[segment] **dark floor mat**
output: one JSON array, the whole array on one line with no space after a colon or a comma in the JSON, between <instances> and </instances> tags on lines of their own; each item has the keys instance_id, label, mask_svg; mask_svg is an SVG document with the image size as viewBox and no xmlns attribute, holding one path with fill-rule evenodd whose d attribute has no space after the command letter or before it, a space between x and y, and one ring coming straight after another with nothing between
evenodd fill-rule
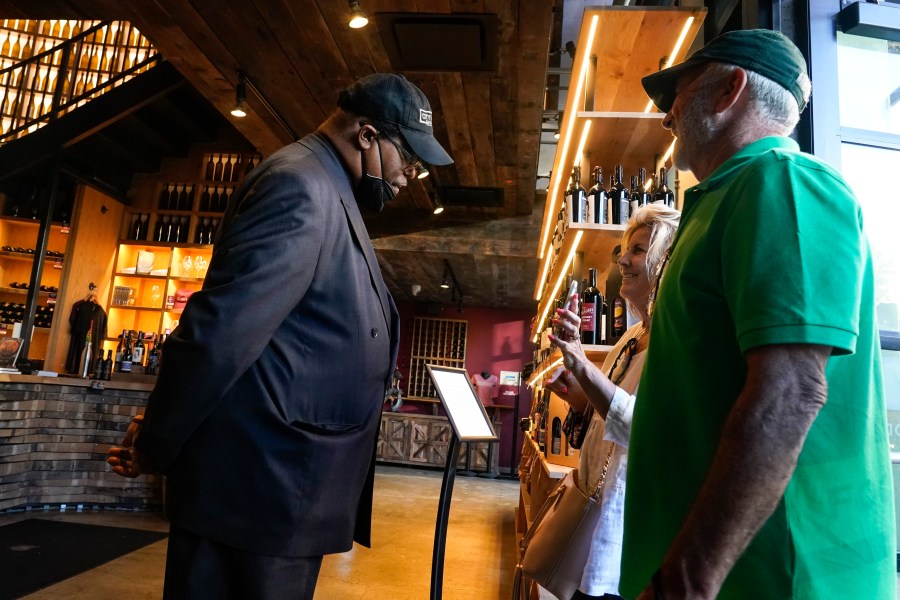
<instances>
[{"instance_id":1,"label":"dark floor mat","mask_svg":"<svg viewBox=\"0 0 900 600\"><path fill-rule=\"evenodd\" d=\"M166 533L125 528L102 526L32 518L0 527L0 600L14 599L59 582L164 538Z\"/></svg>"}]
</instances>

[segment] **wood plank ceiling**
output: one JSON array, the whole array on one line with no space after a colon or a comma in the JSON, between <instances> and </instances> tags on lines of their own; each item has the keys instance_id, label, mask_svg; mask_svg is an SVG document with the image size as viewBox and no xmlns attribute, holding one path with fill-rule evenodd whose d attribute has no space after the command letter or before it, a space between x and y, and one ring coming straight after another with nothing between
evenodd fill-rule
<instances>
[{"instance_id":1,"label":"wood plank ceiling","mask_svg":"<svg viewBox=\"0 0 900 600\"><path fill-rule=\"evenodd\" d=\"M103 0L0 0L0 18L126 20L135 24L216 110L227 116L233 105L239 70L260 93L248 93L248 117L231 121L264 155L315 129L333 108L339 91L357 78L373 72L401 72L425 91L434 108L436 136L455 159L454 165L432 168L433 176L408 186L379 216L366 219L388 284L398 301L412 300L412 284L423 286L416 300L450 304L450 293L439 287L446 259L451 265L468 306L533 309L532 291L537 272L537 238L544 202L536 203L535 186L548 54L556 0L360 0L371 21L367 27L355 31L347 26L350 10L347 0ZM399 13L405 18L439 15L471 16L493 22L486 46L496 45L496 67L489 70L400 70L392 63L383 38L394 35L387 13ZM499 189L503 199L489 206L445 196L445 187ZM435 186L448 210L433 216L430 195ZM458 39L436 40L452 51Z\"/></svg>"}]
</instances>

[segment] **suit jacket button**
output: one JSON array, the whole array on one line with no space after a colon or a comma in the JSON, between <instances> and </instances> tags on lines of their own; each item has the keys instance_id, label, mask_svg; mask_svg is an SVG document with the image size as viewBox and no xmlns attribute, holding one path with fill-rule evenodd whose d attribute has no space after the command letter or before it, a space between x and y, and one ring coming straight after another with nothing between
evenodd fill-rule
<instances>
[{"instance_id":1,"label":"suit jacket button","mask_svg":"<svg viewBox=\"0 0 900 600\"><path fill-rule=\"evenodd\" d=\"M379 333L378 328L372 328L371 332L371 336L374 338L376 338L377 337Z\"/></svg>"}]
</instances>

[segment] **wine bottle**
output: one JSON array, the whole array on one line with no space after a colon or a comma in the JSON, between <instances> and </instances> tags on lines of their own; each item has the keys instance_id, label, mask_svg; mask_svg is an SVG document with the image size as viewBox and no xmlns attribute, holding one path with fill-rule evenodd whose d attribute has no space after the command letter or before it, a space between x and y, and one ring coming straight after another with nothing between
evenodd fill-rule
<instances>
[{"instance_id":1,"label":"wine bottle","mask_svg":"<svg viewBox=\"0 0 900 600\"><path fill-rule=\"evenodd\" d=\"M167 210L169 207L169 201L171 193L171 184L167 184L169 185L164 185L160 193L159 204L159 210Z\"/></svg>"},{"instance_id":2,"label":"wine bottle","mask_svg":"<svg viewBox=\"0 0 900 600\"><path fill-rule=\"evenodd\" d=\"M230 189L225 186L219 196L219 201L218 212L226 212L227 206L229 199L229 195Z\"/></svg>"},{"instance_id":3,"label":"wine bottle","mask_svg":"<svg viewBox=\"0 0 900 600\"><path fill-rule=\"evenodd\" d=\"M234 166L232 170L231 182L238 182L243 172L244 167L241 154L236 154L236 160Z\"/></svg>"},{"instance_id":4,"label":"wine bottle","mask_svg":"<svg viewBox=\"0 0 900 600\"><path fill-rule=\"evenodd\" d=\"M552 436L551 441L551 454L557 455L561 455L561 419L558 417L554 417L552 422L551 433Z\"/></svg>"},{"instance_id":5,"label":"wine bottle","mask_svg":"<svg viewBox=\"0 0 900 600\"><path fill-rule=\"evenodd\" d=\"M646 169L642 166L639 170L638 179L639 201L638 207L650 204L652 200L651 195L646 188Z\"/></svg>"},{"instance_id":6,"label":"wine bottle","mask_svg":"<svg viewBox=\"0 0 900 600\"><path fill-rule=\"evenodd\" d=\"M191 204L190 197L187 190L188 185L182 185L179 193L177 206L177 210L190 210Z\"/></svg>"},{"instance_id":7,"label":"wine bottle","mask_svg":"<svg viewBox=\"0 0 900 600\"><path fill-rule=\"evenodd\" d=\"M122 373L132 373L132 357L133 357L130 337L130 333L125 336L121 362L120 361L119 370Z\"/></svg>"},{"instance_id":8,"label":"wine bottle","mask_svg":"<svg viewBox=\"0 0 900 600\"><path fill-rule=\"evenodd\" d=\"M107 355L103 362L103 380L111 380L111 376L113 365L112 350L107 350Z\"/></svg>"},{"instance_id":9,"label":"wine bottle","mask_svg":"<svg viewBox=\"0 0 900 600\"><path fill-rule=\"evenodd\" d=\"M603 296L597 287L597 269L592 267L589 270L588 286L582 291L581 306L581 340L584 345L595 345L601 342L600 328L603 323L602 315L603 307Z\"/></svg>"},{"instance_id":10,"label":"wine bottle","mask_svg":"<svg viewBox=\"0 0 900 600\"><path fill-rule=\"evenodd\" d=\"M92 332L93 322L91 322L85 338L85 346L82 352L82 356L80 364L81 368L80 375L82 379L88 379L92 364Z\"/></svg>"},{"instance_id":11,"label":"wine bottle","mask_svg":"<svg viewBox=\"0 0 900 600\"><path fill-rule=\"evenodd\" d=\"M124 342L126 335L127 330L123 329L122 333L119 337L118 342L115 353L115 367L116 371L120 371L121 367L122 357L124 353Z\"/></svg>"},{"instance_id":12,"label":"wine bottle","mask_svg":"<svg viewBox=\"0 0 900 600\"><path fill-rule=\"evenodd\" d=\"M155 375L158 373L159 357L159 344L154 344L147 354L147 364L145 368L145 374Z\"/></svg>"},{"instance_id":13,"label":"wine bottle","mask_svg":"<svg viewBox=\"0 0 900 600\"><path fill-rule=\"evenodd\" d=\"M208 181L212 180L214 171L213 154L208 155L208 160L206 164L205 174L204 178Z\"/></svg>"},{"instance_id":14,"label":"wine bottle","mask_svg":"<svg viewBox=\"0 0 900 600\"><path fill-rule=\"evenodd\" d=\"M629 197L629 210L630 214L634 213L640 205L640 190L638 186L638 176L632 176Z\"/></svg>"},{"instance_id":15,"label":"wine bottle","mask_svg":"<svg viewBox=\"0 0 900 600\"><path fill-rule=\"evenodd\" d=\"M200 206L200 212L206 212L210 211L210 197L209 186L205 186L201 195Z\"/></svg>"},{"instance_id":16,"label":"wine bottle","mask_svg":"<svg viewBox=\"0 0 900 600\"><path fill-rule=\"evenodd\" d=\"M213 179L216 181L222 181L223 169L222 155L218 154L216 157L216 161L214 169L214 174Z\"/></svg>"},{"instance_id":17,"label":"wine bottle","mask_svg":"<svg viewBox=\"0 0 900 600\"><path fill-rule=\"evenodd\" d=\"M612 335L615 340L618 340L624 334L627 327L626 322L626 311L624 299L620 296L616 296L612 304Z\"/></svg>"},{"instance_id":18,"label":"wine bottle","mask_svg":"<svg viewBox=\"0 0 900 600\"><path fill-rule=\"evenodd\" d=\"M667 185L667 171L665 167L660 168L659 179L655 195L654 196L654 203L663 204L671 208L674 208L675 204L674 194Z\"/></svg>"},{"instance_id":19,"label":"wine bottle","mask_svg":"<svg viewBox=\"0 0 900 600\"><path fill-rule=\"evenodd\" d=\"M569 212L568 216L572 223L582 223L586 222L587 199L585 190L580 182L581 168L578 164L573 167L572 181L571 186L567 192Z\"/></svg>"},{"instance_id":20,"label":"wine bottle","mask_svg":"<svg viewBox=\"0 0 900 600\"><path fill-rule=\"evenodd\" d=\"M143 331L139 331L138 336L134 344L132 352L132 368L134 365L143 366L143 361L144 351L145 347L143 341Z\"/></svg>"},{"instance_id":21,"label":"wine bottle","mask_svg":"<svg viewBox=\"0 0 900 600\"><path fill-rule=\"evenodd\" d=\"M133 215L133 224L131 230L131 239L136 240L140 240L141 238L142 228L141 213L137 213Z\"/></svg>"},{"instance_id":22,"label":"wine bottle","mask_svg":"<svg viewBox=\"0 0 900 600\"><path fill-rule=\"evenodd\" d=\"M218 186L215 186L210 196L210 211L219 212L219 207L220 199L219 195Z\"/></svg>"},{"instance_id":23,"label":"wine bottle","mask_svg":"<svg viewBox=\"0 0 900 600\"><path fill-rule=\"evenodd\" d=\"M592 187L588 194L591 207L591 214L593 223L598 224L608 224L607 203L607 193L603 183L602 168L596 165L593 170L592 179Z\"/></svg>"},{"instance_id":24,"label":"wine bottle","mask_svg":"<svg viewBox=\"0 0 900 600\"><path fill-rule=\"evenodd\" d=\"M609 193L611 205L611 218L613 224L626 224L630 216L630 201L629 194L622 181L622 165L616 165L615 170L615 177Z\"/></svg>"},{"instance_id":25,"label":"wine bottle","mask_svg":"<svg viewBox=\"0 0 900 600\"><path fill-rule=\"evenodd\" d=\"M99 352L97 352L97 357L94 365L93 374L93 380L104 380L104 364L102 348L99 348Z\"/></svg>"},{"instance_id":26,"label":"wine bottle","mask_svg":"<svg viewBox=\"0 0 900 600\"><path fill-rule=\"evenodd\" d=\"M232 180L234 163L234 155L229 154L224 162L223 170L223 174L222 181L228 182Z\"/></svg>"}]
</instances>

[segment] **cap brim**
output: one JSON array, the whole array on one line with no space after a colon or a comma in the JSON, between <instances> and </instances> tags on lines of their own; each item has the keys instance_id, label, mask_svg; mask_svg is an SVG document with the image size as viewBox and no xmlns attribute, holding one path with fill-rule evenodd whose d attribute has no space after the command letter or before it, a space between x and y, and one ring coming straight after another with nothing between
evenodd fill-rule
<instances>
[{"instance_id":1,"label":"cap brim","mask_svg":"<svg viewBox=\"0 0 900 600\"><path fill-rule=\"evenodd\" d=\"M675 99L675 92L678 79L688 71L700 65L706 61L694 61L688 60L672 67L657 72L642 78L641 82L645 91L658 109L667 114L671 109Z\"/></svg>"},{"instance_id":2,"label":"cap brim","mask_svg":"<svg viewBox=\"0 0 900 600\"><path fill-rule=\"evenodd\" d=\"M440 166L450 164L454 162L450 156L431 134L403 127L400 127L400 131L404 138L418 158L428 164Z\"/></svg>"}]
</instances>

